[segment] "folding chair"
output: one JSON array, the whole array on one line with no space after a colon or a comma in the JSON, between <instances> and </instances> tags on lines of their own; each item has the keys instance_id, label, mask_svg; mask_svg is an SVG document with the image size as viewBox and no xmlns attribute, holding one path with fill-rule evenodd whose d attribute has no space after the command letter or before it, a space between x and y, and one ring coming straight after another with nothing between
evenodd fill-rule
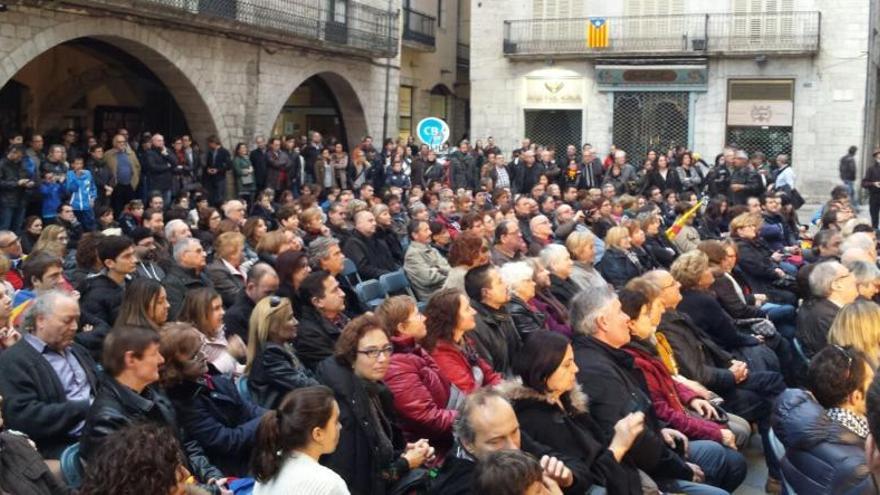
<instances>
[{"instance_id":1,"label":"folding chair","mask_svg":"<svg viewBox=\"0 0 880 495\"><path fill-rule=\"evenodd\" d=\"M68 485L73 488L80 488L84 474L79 454L80 446L78 442L64 449L60 457L60 463L62 474Z\"/></svg>"},{"instance_id":2,"label":"folding chair","mask_svg":"<svg viewBox=\"0 0 880 495\"><path fill-rule=\"evenodd\" d=\"M355 290L362 303L371 311L380 305L384 301L386 294L378 280L368 280L359 283L355 286Z\"/></svg>"},{"instance_id":3,"label":"folding chair","mask_svg":"<svg viewBox=\"0 0 880 495\"><path fill-rule=\"evenodd\" d=\"M349 286L353 288L357 284L361 283L362 280L357 270L357 267L353 261L349 258L345 258L343 270L341 274L344 280ZM352 275L356 281L352 282Z\"/></svg>"},{"instance_id":4,"label":"folding chair","mask_svg":"<svg viewBox=\"0 0 880 495\"><path fill-rule=\"evenodd\" d=\"M403 270L402 269L379 276L379 282L387 295L397 295L402 292L404 292L412 297L415 297L410 287L410 284Z\"/></svg>"}]
</instances>

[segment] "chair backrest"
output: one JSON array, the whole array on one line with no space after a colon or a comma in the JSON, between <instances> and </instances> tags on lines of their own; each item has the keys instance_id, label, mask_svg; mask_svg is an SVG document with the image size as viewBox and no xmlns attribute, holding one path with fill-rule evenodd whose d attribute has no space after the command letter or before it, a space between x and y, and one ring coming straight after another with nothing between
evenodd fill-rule
<instances>
[{"instance_id":1,"label":"chair backrest","mask_svg":"<svg viewBox=\"0 0 880 495\"><path fill-rule=\"evenodd\" d=\"M352 286L356 284L363 282L357 270L357 266L355 264L351 259L345 257L343 270L341 274L345 280ZM355 278L356 282L352 282L351 276Z\"/></svg>"},{"instance_id":2,"label":"chair backrest","mask_svg":"<svg viewBox=\"0 0 880 495\"><path fill-rule=\"evenodd\" d=\"M236 388L241 398L247 401L252 401L252 396L248 386L248 376L242 375L235 379Z\"/></svg>"},{"instance_id":3,"label":"chair backrest","mask_svg":"<svg viewBox=\"0 0 880 495\"><path fill-rule=\"evenodd\" d=\"M361 302L371 310L380 305L385 298L386 294L382 286L378 280L367 280L357 284L355 290Z\"/></svg>"},{"instance_id":4,"label":"chair backrest","mask_svg":"<svg viewBox=\"0 0 880 495\"><path fill-rule=\"evenodd\" d=\"M772 453L777 460L781 461L785 454L785 447L776 435L771 427L768 432L768 442L770 445Z\"/></svg>"},{"instance_id":5,"label":"chair backrest","mask_svg":"<svg viewBox=\"0 0 880 495\"><path fill-rule=\"evenodd\" d=\"M384 291L388 295L393 295L403 291L414 297L414 295L410 287L410 283L402 269L396 271L381 275L379 281Z\"/></svg>"},{"instance_id":6,"label":"chair backrest","mask_svg":"<svg viewBox=\"0 0 880 495\"><path fill-rule=\"evenodd\" d=\"M807 357L799 340L796 337L792 339L794 349L798 357L808 366L811 360Z\"/></svg>"},{"instance_id":7,"label":"chair backrest","mask_svg":"<svg viewBox=\"0 0 880 495\"><path fill-rule=\"evenodd\" d=\"M84 475L79 453L80 446L78 442L64 449L60 457L60 465L63 476L68 486L75 488L80 488Z\"/></svg>"}]
</instances>

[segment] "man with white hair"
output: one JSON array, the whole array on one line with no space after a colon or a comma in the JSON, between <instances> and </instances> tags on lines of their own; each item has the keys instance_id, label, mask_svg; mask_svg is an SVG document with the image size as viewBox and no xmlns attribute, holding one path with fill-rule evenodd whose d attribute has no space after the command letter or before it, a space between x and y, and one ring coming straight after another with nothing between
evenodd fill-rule
<instances>
[{"instance_id":1,"label":"man with white hair","mask_svg":"<svg viewBox=\"0 0 880 495\"><path fill-rule=\"evenodd\" d=\"M747 467L744 456L713 441L689 441L685 435L673 429L662 428L655 414L649 392L637 378L632 357L621 348L630 343L629 316L621 310L621 304L614 292L610 289L580 292L572 301L571 320L574 332L572 343L576 365L579 369L577 379L589 397L591 414L609 438L616 422L630 413L641 410L645 415L645 429L624 458L649 475L665 492L726 493L703 484L707 480L726 492L733 492L745 478ZM688 462L676 449L687 455Z\"/></svg>"},{"instance_id":2,"label":"man with white hair","mask_svg":"<svg viewBox=\"0 0 880 495\"><path fill-rule=\"evenodd\" d=\"M826 261L817 264L809 275L809 286L813 297L802 305L798 310L796 336L801 343L805 354L810 357L822 350L827 344L827 335L833 321L839 311L843 306L852 302L859 296L855 278L847 268L837 261Z\"/></svg>"},{"instance_id":3,"label":"man with white hair","mask_svg":"<svg viewBox=\"0 0 880 495\"><path fill-rule=\"evenodd\" d=\"M521 152L519 163L515 165L512 171L514 176L512 180L512 194L522 194L529 195L535 184L537 184L540 176L545 170L543 164L536 162L535 152L531 150Z\"/></svg>"},{"instance_id":4,"label":"man with white hair","mask_svg":"<svg viewBox=\"0 0 880 495\"><path fill-rule=\"evenodd\" d=\"M553 227L550 219L543 215L536 215L529 220L529 230L531 233L528 249L529 256L537 256L543 248L554 242Z\"/></svg>"},{"instance_id":5,"label":"man with white hair","mask_svg":"<svg viewBox=\"0 0 880 495\"><path fill-rule=\"evenodd\" d=\"M188 225L182 220L178 219L174 219L165 224L164 231L165 237L173 248L180 240L193 237L191 231Z\"/></svg>"},{"instance_id":6,"label":"man with white hair","mask_svg":"<svg viewBox=\"0 0 880 495\"><path fill-rule=\"evenodd\" d=\"M243 226L247 219L246 209L243 203L239 200L229 200L223 204L222 209L225 218L231 220L240 226Z\"/></svg>"},{"instance_id":7,"label":"man with white hair","mask_svg":"<svg viewBox=\"0 0 880 495\"><path fill-rule=\"evenodd\" d=\"M173 176L173 171L177 166L175 155L166 148L164 141L164 137L160 134L154 134L151 139L151 143L150 147L145 154L145 173L147 181L147 192L151 193L155 191L161 194L165 204L171 204L171 199Z\"/></svg>"},{"instance_id":8,"label":"man with white hair","mask_svg":"<svg viewBox=\"0 0 880 495\"><path fill-rule=\"evenodd\" d=\"M735 152L730 179L730 199L732 204L739 205L744 205L750 196L759 197L764 192L761 186L761 179L749 162L748 156L742 149Z\"/></svg>"},{"instance_id":9,"label":"man with white hair","mask_svg":"<svg viewBox=\"0 0 880 495\"><path fill-rule=\"evenodd\" d=\"M877 256L876 243L874 238L868 232L854 232L844 239L840 246L841 252L845 254L848 251L852 249L857 249L862 251L871 259L876 260Z\"/></svg>"},{"instance_id":10,"label":"man with white hair","mask_svg":"<svg viewBox=\"0 0 880 495\"><path fill-rule=\"evenodd\" d=\"M199 240L190 237L182 239L173 248L173 261L163 281L170 305L169 314L169 320L175 320L182 307L187 290L202 287L214 287L205 271L206 263L206 254Z\"/></svg>"},{"instance_id":11,"label":"man with white hair","mask_svg":"<svg viewBox=\"0 0 880 495\"><path fill-rule=\"evenodd\" d=\"M627 161L627 153L623 150L618 149L614 153L614 164L620 168L620 175L614 178L614 183L607 182L606 185L611 184L614 188L616 194L621 194L625 192L625 185L630 183L636 179L637 171L635 167ZM610 175L610 170L605 173Z\"/></svg>"}]
</instances>

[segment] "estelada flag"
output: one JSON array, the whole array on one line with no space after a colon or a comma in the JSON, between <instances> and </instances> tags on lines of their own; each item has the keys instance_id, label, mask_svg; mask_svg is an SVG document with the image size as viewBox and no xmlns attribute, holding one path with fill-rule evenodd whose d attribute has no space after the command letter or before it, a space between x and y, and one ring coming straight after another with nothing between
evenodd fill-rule
<instances>
[{"instance_id":1,"label":"estelada flag","mask_svg":"<svg viewBox=\"0 0 880 495\"><path fill-rule=\"evenodd\" d=\"M605 18L590 18L588 23L587 38L588 47L593 48L606 48L609 46L608 25Z\"/></svg>"},{"instance_id":2,"label":"estelada flag","mask_svg":"<svg viewBox=\"0 0 880 495\"><path fill-rule=\"evenodd\" d=\"M668 239L673 240L680 232L689 219L695 215L701 207L705 204L707 197L704 196L703 198L688 210L681 215L675 221L665 232Z\"/></svg>"}]
</instances>

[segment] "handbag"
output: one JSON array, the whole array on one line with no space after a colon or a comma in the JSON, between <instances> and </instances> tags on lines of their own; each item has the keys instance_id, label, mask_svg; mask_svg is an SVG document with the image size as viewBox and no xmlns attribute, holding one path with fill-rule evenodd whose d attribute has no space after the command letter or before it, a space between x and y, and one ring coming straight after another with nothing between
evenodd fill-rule
<instances>
[{"instance_id":1,"label":"handbag","mask_svg":"<svg viewBox=\"0 0 880 495\"><path fill-rule=\"evenodd\" d=\"M791 201L792 207L796 210L802 207L806 202L797 189L792 188L789 194L789 197Z\"/></svg>"},{"instance_id":2,"label":"handbag","mask_svg":"<svg viewBox=\"0 0 880 495\"><path fill-rule=\"evenodd\" d=\"M775 337L778 333L774 324L769 319L763 318L748 318L736 320L736 325L740 328L745 329L752 334L769 339Z\"/></svg>"}]
</instances>

